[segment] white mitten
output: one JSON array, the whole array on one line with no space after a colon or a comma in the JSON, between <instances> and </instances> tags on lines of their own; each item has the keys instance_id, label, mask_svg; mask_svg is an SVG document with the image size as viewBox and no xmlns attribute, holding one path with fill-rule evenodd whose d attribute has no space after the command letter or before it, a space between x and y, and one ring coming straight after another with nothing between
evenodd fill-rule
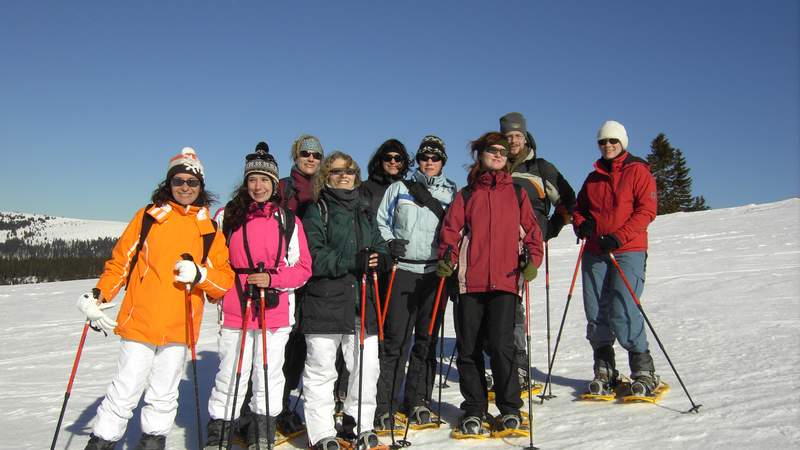
<instances>
[{"instance_id":1,"label":"white mitten","mask_svg":"<svg viewBox=\"0 0 800 450\"><path fill-rule=\"evenodd\" d=\"M110 332L117 326L117 322L106 315L103 310L115 307L117 305L113 303L104 303L98 304L97 300L93 297L92 293L85 293L79 297L76 306L86 317L90 321L105 331Z\"/></svg>"},{"instance_id":2,"label":"white mitten","mask_svg":"<svg viewBox=\"0 0 800 450\"><path fill-rule=\"evenodd\" d=\"M207 271L205 268L197 266L193 261L187 260L179 260L173 268L178 272L175 276L175 281L180 283L189 284L198 284L203 282L206 278Z\"/></svg>"}]
</instances>

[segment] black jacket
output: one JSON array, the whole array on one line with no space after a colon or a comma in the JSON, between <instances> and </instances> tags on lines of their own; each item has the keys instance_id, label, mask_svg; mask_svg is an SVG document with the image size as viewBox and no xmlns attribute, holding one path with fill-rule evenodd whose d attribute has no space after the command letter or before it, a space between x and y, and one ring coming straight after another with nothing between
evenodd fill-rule
<instances>
[{"instance_id":1,"label":"black jacket","mask_svg":"<svg viewBox=\"0 0 800 450\"><path fill-rule=\"evenodd\" d=\"M574 190L553 164L542 158L536 158L532 151L527 160L515 169L513 175L514 183L526 189L542 233L543 238L547 240L558 235L561 229L565 224L569 223L576 204L576 196ZM551 218L550 213L552 206L556 206L555 211Z\"/></svg>"}]
</instances>

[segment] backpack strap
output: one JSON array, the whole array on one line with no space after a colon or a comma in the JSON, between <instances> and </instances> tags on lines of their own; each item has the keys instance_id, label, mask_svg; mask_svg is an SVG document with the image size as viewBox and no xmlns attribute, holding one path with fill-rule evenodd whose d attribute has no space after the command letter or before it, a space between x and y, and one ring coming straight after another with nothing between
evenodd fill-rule
<instances>
[{"instance_id":1,"label":"backpack strap","mask_svg":"<svg viewBox=\"0 0 800 450\"><path fill-rule=\"evenodd\" d=\"M325 201L321 197L316 203L318 210L319 210L326 238L327 240L328 234L327 226L328 224L328 207Z\"/></svg>"},{"instance_id":2,"label":"backpack strap","mask_svg":"<svg viewBox=\"0 0 800 450\"><path fill-rule=\"evenodd\" d=\"M410 180L403 180L402 182L406 187L410 195L413 197L416 204L422 207L426 207L435 214L440 222L443 220L445 213L444 209L439 202L422 183Z\"/></svg>"},{"instance_id":3,"label":"backpack strap","mask_svg":"<svg viewBox=\"0 0 800 450\"><path fill-rule=\"evenodd\" d=\"M132 273L138 260L138 257L147 236L155 220L147 211L154 205L152 204L145 205L140 231L139 239L135 250L130 262L125 284L126 289L129 284Z\"/></svg>"}]
</instances>

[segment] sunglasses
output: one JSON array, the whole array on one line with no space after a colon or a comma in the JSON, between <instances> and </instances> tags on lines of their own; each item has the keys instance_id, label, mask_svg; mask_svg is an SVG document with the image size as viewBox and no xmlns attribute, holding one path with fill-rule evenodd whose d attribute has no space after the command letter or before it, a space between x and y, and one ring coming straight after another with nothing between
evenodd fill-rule
<instances>
[{"instance_id":1,"label":"sunglasses","mask_svg":"<svg viewBox=\"0 0 800 450\"><path fill-rule=\"evenodd\" d=\"M486 148L484 151L491 154L500 156L507 157L508 153L508 151L506 148L502 148L502 149L490 146L490 147Z\"/></svg>"},{"instance_id":2,"label":"sunglasses","mask_svg":"<svg viewBox=\"0 0 800 450\"><path fill-rule=\"evenodd\" d=\"M174 187L179 187L185 184L193 188L199 187L201 184L200 180L196 179L184 179L175 177L171 179L170 185Z\"/></svg>"},{"instance_id":3,"label":"sunglasses","mask_svg":"<svg viewBox=\"0 0 800 450\"><path fill-rule=\"evenodd\" d=\"M403 163L405 162L405 158L400 155L390 155L386 154L388 155L383 155L381 158L382 162L390 162Z\"/></svg>"},{"instance_id":4,"label":"sunglasses","mask_svg":"<svg viewBox=\"0 0 800 450\"><path fill-rule=\"evenodd\" d=\"M318 152L312 152L304 150L301 150L299 153L300 157L307 158L311 158L317 160L321 160L322 158L322 154Z\"/></svg>"},{"instance_id":5,"label":"sunglasses","mask_svg":"<svg viewBox=\"0 0 800 450\"><path fill-rule=\"evenodd\" d=\"M619 139L613 138L610 138L606 139L602 139L598 140L598 144L599 146L603 146L607 143L609 143L613 145L620 143Z\"/></svg>"},{"instance_id":6,"label":"sunglasses","mask_svg":"<svg viewBox=\"0 0 800 450\"><path fill-rule=\"evenodd\" d=\"M417 162L428 162L426 161L438 162L442 161L442 157L439 155L424 154L417 157Z\"/></svg>"},{"instance_id":7,"label":"sunglasses","mask_svg":"<svg viewBox=\"0 0 800 450\"><path fill-rule=\"evenodd\" d=\"M334 169L330 169L329 174L332 175L338 175L336 176L347 175L354 176L356 173L356 169L352 168L332 168Z\"/></svg>"}]
</instances>

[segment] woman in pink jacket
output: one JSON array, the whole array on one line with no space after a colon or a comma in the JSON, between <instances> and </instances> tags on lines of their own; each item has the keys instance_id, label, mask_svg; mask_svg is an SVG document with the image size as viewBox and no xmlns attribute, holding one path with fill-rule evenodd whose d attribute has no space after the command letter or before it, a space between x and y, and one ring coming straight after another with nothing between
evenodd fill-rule
<instances>
[{"instance_id":1,"label":"woman in pink jacket","mask_svg":"<svg viewBox=\"0 0 800 450\"><path fill-rule=\"evenodd\" d=\"M225 294L223 301L224 316L219 343L220 364L209 401L208 447L216 448L220 442L227 446L233 423L239 415L239 411L232 411L236 368L238 361L245 305L248 298L253 298L251 313L246 319L244 357L236 402L240 407L247 391L247 383L252 371L253 393L249 407L254 413L246 437L249 449L266 448L275 440L275 418L280 413L284 379L282 371L284 351L294 319L294 290L304 285L311 276L311 261L302 224L291 212L281 208L277 186L279 181L278 167L266 144L261 142L254 153L247 155L243 182L232 199L217 216L228 242L231 265L236 273L235 287ZM266 296L266 309L269 409L270 417L267 416L261 337L261 316L257 307L262 289Z\"/></svg>"}]
</instances>

